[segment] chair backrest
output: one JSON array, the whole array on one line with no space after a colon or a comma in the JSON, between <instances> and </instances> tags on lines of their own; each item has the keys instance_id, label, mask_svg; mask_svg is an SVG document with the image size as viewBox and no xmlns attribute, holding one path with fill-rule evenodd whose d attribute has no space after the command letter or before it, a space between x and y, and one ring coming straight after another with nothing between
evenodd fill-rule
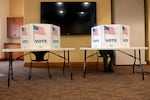
<instances>
[{"instance_id":1,"label":"chair backrest","mask_svg":"<svg viewBox=\"0 0 150 100\"><path fill-rule=\"evenodd\" d=\"M49 59L44 59L45 54L49 52L50 51L37 51L39 52L33 51L35 52L30 52L32 53L32 55L33 53L36 58L35 57L34 61L44 61ZM32 61L32 56L31 59ZM48 56L49 56L49 55L48 54Z\"/></svg>"}]
</instances>

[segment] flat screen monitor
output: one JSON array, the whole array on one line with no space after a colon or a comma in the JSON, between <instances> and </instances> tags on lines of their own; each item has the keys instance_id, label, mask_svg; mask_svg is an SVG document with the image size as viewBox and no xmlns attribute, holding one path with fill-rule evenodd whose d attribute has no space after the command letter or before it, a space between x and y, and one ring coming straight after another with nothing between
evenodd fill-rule
<instances>
[{"instance_id":1,"label":"flat screen monitor","mask_svg":"<svg viewBox=\"0 0 150 100\"><path fill-rule=\"evenodd\" d=\"M77 35L90 34L91 32L91 27L96 25L96 2L41 2L41 23L55 24L56 25L60 26L61 30L61 35Z\"/></svg>"}]
</instances>

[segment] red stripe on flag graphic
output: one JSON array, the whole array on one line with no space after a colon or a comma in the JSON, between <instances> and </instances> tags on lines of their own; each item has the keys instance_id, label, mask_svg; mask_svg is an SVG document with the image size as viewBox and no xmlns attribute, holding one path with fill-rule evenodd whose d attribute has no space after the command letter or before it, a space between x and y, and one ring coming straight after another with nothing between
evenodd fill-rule
<instances>
[{"instance_id":1,"label":"red stripe on flag graphic","mask_svg":"<svg viewBox=\"0 0 150 100\"><path fill-rule=\"evenodd\" d=\"M46 34L44 30L44 27L40 26L38 26L34 25L33 28L34 34L45 35Z\"/></svg>"},{"instance_id":2,"label":"red stripe on flag graphic","mask_svg":"<svg viewBox=\"0 0 150 100\"><path fill-rule=\"evenodd\" d=\"M52 27L53 31L53 35L58 36L58 30L59 32L58 28L54 27Z\"/></svg>"},{"instance_id":3,"label":"red stripe on flag graphic","mask_svg":"<svg viewBox=\"0 0 150 100\"><path fill-rule=\"evenodd\" d=\"M27 35L27 29L24 27L22 27L21 30L22 31L22 35Z\"/></svg>"},{"instance_id":4,"label":"red stripe on flag graphic","mask_svg":"<svg viewBox=\"0 0 150 100\"><path fill-rule=\"evenodd\" d=\"M104 33L107 34L115 35L116 33L114 27L112 27L104 26Z\"/></svg>"},{"instance_id":5,"label":"red stripe on flag graphic","mask_svg":"<svg viewBox=\"0 0 150 100\"><path fill-rule=\"evenodd\" d=\"M125 28L123 25L122 29L123 27L123 34L128 35L128 31L126 26Z\"/></svg>"},{"instance_id":6,"label":"red stripe on flag graphic","mask_svg":"<svg viewBox=\"0 0 150 100\"><path fill-rule=\"evenodd\" d=\"M92 29L93 33L93 36L97 36L98 34L98 28L94 28Z\"/></svg>"}]
</instances>

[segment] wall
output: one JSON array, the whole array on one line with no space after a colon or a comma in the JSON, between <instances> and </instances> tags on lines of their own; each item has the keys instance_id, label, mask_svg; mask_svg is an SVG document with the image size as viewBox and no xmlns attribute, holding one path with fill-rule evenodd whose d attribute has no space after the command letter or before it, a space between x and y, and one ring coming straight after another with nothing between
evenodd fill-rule
<instances>
[{"instance_id":1,"label":"wall","mask_svg":"<svg viewBox=\"0 0 150 100\"><path fill-rule=\"evenodd\" d=\"M8 15L9 17L9 0L0 0L0 58L3 58L4 55L3 55L2 51L1 51L4 46L5 45L3 45L5 40L6 34L6 19Z\"/></svg>"},{"instance_id":2,"label":"wall","mask_svg":"<svg viewBox=\"0 0 150 100\"><path fill-rule=\"evenodd\" d=\"M10 0L10 10L9 8L10 12L10 17L20 17L24 16L24 0Z\"/></svg>"},{"instance_id":3,"label":"wall","mask_svg":"<svg viewBox=\"0 0 150 100\"><path fill-rule=\"evenodd\" d=\"M41 1L58 1L56 0L10 0L11 3L10 4L11 9L10 10L10 15L13 16L18 16L23 15L24 17L25 23L39 23L40 16L38 16L40 12L39 3ZM61 36L62 47L74 47L78 49L70 54L74 53L72 54L74 55L70 55L74 58L71 60L76 61L82 61L83 59L82 54L83 56L83 52L80 51L79 48L85 46L89 46L90 44L90 36L63 36L62 38ZM97 12L98 16L97 17L97 23L100 24L110 23L111 21L111 10L110 1L112 0L87 0L90 1L96 1L98 5ZM150 35L148 34L150 31L150 21L148 16L150 16L149 9L150 11L150 1L148 0L146 0L147 10L147 19L146 23L147 27L146 41L146 46L150 47L150 40L149 42ZM150 61L150 53L149 49L146 56L148 61ZM73 0L57 0L60 1L75 1ZM88 1L86 0L75 0L78 1ZM15 40L11 41L14 42L14 41ZM19 42L18 39L17 42ZM78 41L80 42L75 42ZM3 4L2 2L1 4Z\"/></svg>"},{"instance_id":4,"label":"wall","mask_svg":"<svg viewBox=\"0 0 150 100\"><path fill-rule=\"evenodd\" d=\"M77 36L62 36L61 39L61 47L71 47L76 48L76 50L71 52L71 61L74 62L83 62L83 52L78 49L81 47L90 46L91 42L91 37L88 35L81 35ZM40 21L40 1L57 1L59 0L24 0L24 20L25 24L30 23L39 23ZM97 24L102 24L111 23L111 3L110 1L112 0L87 0L90 1L95 1L97 4ZM52 56L50 57L54 59L50 61L56 62L61 61L60 59L54 56ZM29 61L29 57L27 55L25 58L26 63L27 62ZM88 1L86 0L71 0L72 1ZM95 61L94 57L92 60L92 58L88 61ZM70 0L60 0L59 1L69 1L70 3Z\"/></svg>"},{"instance_id":5,"label":"wall","mask_svg":"<svg viewBox=\"0 0 150 100\"><path fill-rule=\"evenodd\" d=\"M9 10L10 11L9 16L6 17L24 17L24 0L8 0L10 1L10 5ZM20 43L20 39L15 39L7 38L7 37L6 35L5 43Z\"/></svg>"},{"instance_id":6,"label":"wall","mask_svg":"<svg viewBox=\"0 0 150 100\"><path fill-rule=\"evenodd\" d=\"M146 36L146 47L147 45L150 49L150 0L146 0L146 4L145 2L146 6L146 30L147 28L146 33L147 33ZM147 56L148 64L150 64L150 50L148 50L147 53L146 58Z\"/></svg>"},{"instance_id":7,"label":"wall","mask_svg":"<svg viewBox=\"0 0 150 100\"><path fill-rule=\"evenodd\" d=\"M35 22L39 22L39 16L37 16L39 13L39 7L38 9L39 3L37 2L44 1L52 1L52 0L0 0L0 17L1 19L4 18L3 22L4 20L5 22L6 16L10 15L7 13L9 12L9 1L11 2L10 5L10 14L12 16L19 16L23 15L25 18L25 23ZM80 62L82 59L82 55L83 53L78 50L79 48L78 42L77 44L76 41L77 40L83 43L82 44L81 46L85 46L90 45L90 37L88 36L78 36L74 37L68 36L63 36L61 40L63 41L62 46L65 47L65 46L67 47L71 45L73 43L75 43L75 46L77 49L76 53L75 51L76 57L72 59L74 60L75 58L78 59ZM111 22L111 18L110 3L111 0L88 0L91 1L96 1L98 3L99 7L97 12L99 16L97 16L97 20L98 24L110 23ZM147 3L146 4L147 16L146 25L146 46L150 47L150 40L149 42L150 34L149 36L150 30L150 0L146 0ZM5 41L7 41L6 32L6 23L2 22L3 23L2 30L2 35L5 36ZM148 61L150 61L150 50L148 50L146 56ZM4 42L4 38L0 37L2 42L0 43ZM14 40L10 42L19 42L19 40ZM86 0L76 0L79 1L88 1ZM71 1L69 0L63 0L66 1ZM72 43L67 43L68 41ZM58 1L56 0L54 0L53 1ZM9 38L8 41L10 41ZM1 53L0 55L1 57ZM62 0L59 0L60 1ZM86 41L83 41L84 40Z\"/></svg>"},{"instance_id":8,"label":"wall","mask_svg":"<svg viewBox=\"0 0 150 100\"><path fill-rule=\"evenodd\" d=\"M122 24L122 23L130 26L130 46L132 47L136 47L145 46L145 21L144 4L144 0L113 0L113 18L112 22L118 24L116 23ZM122 53L118 52L116 52L116 64L118 65L133 64L133 59ZM142 59L141 59L143 64L145 64L145 53L144 49L141 53L142 55ZM125 51L131 54L132 54L133 51L131 50L127 50ZM123 59L125 60L122 60Z\"/></svg>"}]
</instances>

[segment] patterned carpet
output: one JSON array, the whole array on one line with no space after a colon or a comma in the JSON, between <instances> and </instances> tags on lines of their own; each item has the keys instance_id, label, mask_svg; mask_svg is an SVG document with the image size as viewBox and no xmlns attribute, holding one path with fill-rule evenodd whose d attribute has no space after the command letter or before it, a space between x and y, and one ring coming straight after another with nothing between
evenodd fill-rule
<instances>
[{"instance_id":1,"label":"patterned carpet","mask_svg":"<svg viewBox=\"0 0 150 100\"><path fill-rule=\"evenodd\" d=\"M10 87L7 87L7 77L1 77L0 80L0 100L150 100L150 75L146 74L145 76L145 80L142 80L142 76L138 73L132 74L132 66L115 66L114 71L114 73L104 73L101 68L97 71L96 72L95 66L88 67L86 77L87 78L83 78L82 67L74 67L73 70L73 80L70 80L69 70L66 68L65 72L65 76L63 76L62 72L62 68L51 68L52 79L49 79L47 69L35 68L33 70L33 75L31 79L32 80L28 80L28 71L29 69L24 67L23 65L23 61L17 61L13 63L14 69L14 76L15 80L11 80L10 85ZM0 63L0 72L3 73L7 73L8 69L8 63L9 62L5 61ZM144 71L149 71L150 73L150 69L149 66L144 66ZM140 70L136 67L136 72Z\"/></svg>"}]
</instances>

